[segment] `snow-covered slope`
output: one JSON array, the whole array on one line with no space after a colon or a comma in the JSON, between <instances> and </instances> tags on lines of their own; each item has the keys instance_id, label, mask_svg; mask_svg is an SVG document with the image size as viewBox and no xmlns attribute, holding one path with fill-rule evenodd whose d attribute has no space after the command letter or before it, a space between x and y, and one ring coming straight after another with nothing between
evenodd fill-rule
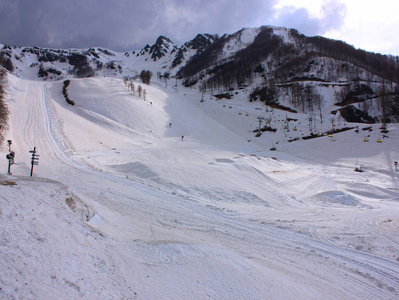
<instances>
[{"instance_id":1,"label":"snow-covered slope","mask_svg":"<svg viewBox=\"0 0 399 300\"><path fill-rule=\"evenodd\" d=\"M154 76L180 79L186 87L194 86L200 89L212 91L216 94L226 93L235 98L236 91L244 88L248 91L247 98L240 98L245 102L251 99L257 99L271 106L277 106L310 114L322 107L331 107L336 104L330 111L325 110L321 113L328 114L332 113L350 122L374 123L383 122L399 122L399 61L397 57L371 53L355 48L342 42L319 37L306 37L294 29L269 26L263 26L258 28L244 28L234 33L221 36L206 34L199 34L193 39L180 46L176 45L167 37L159 36L153 45L147 44L143 49L120 53L98 47L86 49L72 49L64 50L33 47L13 47L5 46L0 51L0 63L18 77L33 80L58 80L70 78L99 77L135 78L144 70L151 70Z\"/></svg>"},{"instance_id":2,"label":"snow-covered slope","mask_svg":"<svg viewBox=\"0 0 399 300\"><path fill-rule=\"evenodd\" d=\"M244 101L248 96L243 89L232 99L216 100L210 92L202 94L198 89L185 88L179 83L153 80L149 86L137 81L132 82L146 89L146 100L133 94L121 79L105 77L71 80L67 93L76 105L69 106L61 94L63 81L43 82L31 81L9 76L8 100L10 120L6 139L12 140L11 149L16 152L15 164L11 166L12 175L7 175L6 144L0 146L0 162L0 298L53 299L347 299L396 299L399 294L398 218L399 203L398 173L393 162L398 160L399 126L391 124L384 139L378 125L362 126L341 133L305 140L288 141L308 135L310 123L306 115L290 113L276 109L267 111L259 102ZM259 115L270 121L276 132L264 131L260 137L254 137ZM41 161L30 178L30 152L36 146ZM327 118L324 123L316 122L317 132L327 132L333 123ZM346 126L337 119L334 125L338 128ZM362 165L363 172L353 172Z\"/></svg>"}]
</instances>

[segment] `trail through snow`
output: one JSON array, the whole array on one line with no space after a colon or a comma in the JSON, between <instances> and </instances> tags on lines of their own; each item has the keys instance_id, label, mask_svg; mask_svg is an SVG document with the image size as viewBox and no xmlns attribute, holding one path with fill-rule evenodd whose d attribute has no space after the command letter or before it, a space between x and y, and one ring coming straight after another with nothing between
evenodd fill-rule
<instances>
[{"instance_id":1,"label":"trail through snow","mask_svg":"<svg viewBox=\"0 0 399 300\"><path fill-rule=\"evenodd\" d=\"M290 144L282 144L278 152L267 151L270 140L248 141L250 122L245 119L234 127L233 113L216 110L222 104L208 100L202 107L195 102L196 91L189 91L184 95L155 83L147 87L152 104L127 93L121 79L97 78L71 81L70 94L77 103L76 107L67 106L60 93L62 82L40 83L11 78L9 138L17 155L12 175L0 175L0 262L0 298L44 299L50 295L56 299L285 299L397 299L399 295L399 231L397 174L392 170L384 171L396 154L397 139L391 138L381 152L374 144L358 153L370 170L361 174L353 172L354 154L342 153L328 139L297 143L296 149ZM29 169L29 152L36 145L41 158L34 177L27 177ZM338 145L356 145L352 131L335 138ZM332 160L323 165L326 151ZM1 160L0 169L6 171L6 162ZM7 148L3 147L0 154L5 156ZM254 110L252 103L245 110ZM398 128L391 128L394 137Z\"/></svg>"}]
</instances>

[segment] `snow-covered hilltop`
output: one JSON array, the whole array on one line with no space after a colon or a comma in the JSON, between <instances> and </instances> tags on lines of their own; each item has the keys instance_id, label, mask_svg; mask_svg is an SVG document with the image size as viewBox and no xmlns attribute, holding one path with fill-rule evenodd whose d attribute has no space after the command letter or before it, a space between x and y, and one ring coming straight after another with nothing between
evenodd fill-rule
<instances>
[{"instance_id":1,"label":"snow-covered hilltop","mask_svg":"<svg viewBox=\"0 0 399 300\"><path fill-rule=\"evenodd\" d=\"M33 79L50 79L55 80L73 77L110 76L135 76L143 69L151 70L155 74L164 74L181 79L186 87L192 86L234 96L234 91L244 87L252 93L248 99L261 101L276 107L286 107L306 113L334 104L338 104L337 110L344 119L350 122L398 122L399 107L399 57L382 55L359 50L342 42L319 37L307 37L292 29L266 26L258 28L245 28L235 33L221 36L206 34L199 34L192 40L178 46L166 37L160 36L153 45L147 44L143 49L121 53L101 48L60 50L37 48L19 48L3 47L1 56L4 65L16 75L22 78Z\"/></svg>"},{"instance_id":2,"label":"snow-covered hilltop","mask_svg":"<svg viewBox=\"0 0 399 300\"><path fill-rule=\"evenodd\" d=\"M147 44L143 49L121 53L102 48L74 49L63 50L34 47L15 47L3 46L0 57L5 58L0 60L4 67L19 77L33 80L37 79L50 80L56 80L68 78L80 78L98 76L134 76L141 68L146 68L154 72L172 72L176 73L177 67L200 50L210 45L218 37L208 34L198 34L194 39L186 43L180 47L174 45L172 41L166 37L160 36L153 45Z\"/></svg>"},{"instance_id":3,"label":"snow-covered hilltop","mask_svg":"<svg viewBox=\"0 0 399 300\"><path fill-rule=\"evenodd\" d=\"M233 91L245 87L253 93L247 97L252 100L259 100L276 107L287 107L295 110L309 113L331 104L338 104L337 110L344 119L350 122L394 122L398 121L399 103L399 57L387 56L358 50L342 42L319 37L307 37L292 29L266 26L258 28L245 28L235 33L221 36L206 34L199 34L192 40L179 47L166 37L160 36L153 45L147 44L142 50L123 53L118 53L102 48L59 50L36 48L19 48L3 47L2 54L4 64L18 76L31 79L38 78L55 80L71 77L112 76L135 76L143 69L148 69L155 73L175 76L183 80L185 86L196 86L221 93L227 92L234 97Z\"/></svg>"}]
</instances>

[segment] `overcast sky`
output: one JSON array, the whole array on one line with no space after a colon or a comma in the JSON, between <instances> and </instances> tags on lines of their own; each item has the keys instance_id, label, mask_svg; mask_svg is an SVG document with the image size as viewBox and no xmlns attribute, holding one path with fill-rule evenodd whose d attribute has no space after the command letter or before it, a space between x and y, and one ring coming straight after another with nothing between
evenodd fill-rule
<instances>
[{"instance_id":1,"label":"overcast sky","mask_svg":"<svg viewBox=\"0 0 399 300\"><path fill-rule=\"evenodd\" d=\"M170 38L174 43L179 45L193 38L199 33L232 33L244 27L258 27L262 25L271 25L295 28L307 35L319 35L342 40L358 48L380 53L399 55L399 39L397 35L399 28L399 1L389 0L369 1L357 0L196 0L0 0L0 43L19 46L35 46L57 48L76 48L103 47L118 51L124 51L140 49L148 43L152 45L160 34Z\"/></svg>"}]
</instances>

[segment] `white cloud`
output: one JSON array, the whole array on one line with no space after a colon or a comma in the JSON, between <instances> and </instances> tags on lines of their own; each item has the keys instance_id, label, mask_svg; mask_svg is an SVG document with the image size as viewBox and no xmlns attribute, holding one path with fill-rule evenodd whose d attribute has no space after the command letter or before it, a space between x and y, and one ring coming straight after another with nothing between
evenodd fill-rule
<instances>
[{"instance_id":1,"label":"white cloud","mask_svg":"<svg viewBox=\"0 0 399 300\"><path fill-rule=\"evenodd\" d=\"M287 0L282 0L274 6L275 14L272 21L278 25L295 28L307 35L321 35L328 31L334 30L338 30L342 27L346 13L346 5L337 1L301 1L299 4L297 1Z\"/></svg>"},{"instance_id":2,"label":"white cloud","mask_svg":"<svg viewBox=\"0 0 399 300\"><path fill-rule=\"evenodd\" d=\"M399 40L396 32L399 27L399 2L388 0L381 0L377 2L372 1L352 0L343 1L319 0L281 0L275 6L276 12L274 19L276 22L281 21L283 26L294 27L305 34L319 34L328 37L342 40L357 47L368 51L379 52L390 54L399 55Z\"/></svg>"},{"instance_id":3,"label":"white cloud","mask_svg":"<svg viewBox=\"0 0 399 300\"><path fill-rule=\"evenodd\" d=\"M387 0L380 0L378 3L356 0L347 1L347 13L344 25L341 30L332 30L325 35L332 38L342 39L355 46L369 51L378 52L389 54L399 55L399 40L397 37L397 31L399 28L399 2Z\"/></svg>"}]
</instances>

